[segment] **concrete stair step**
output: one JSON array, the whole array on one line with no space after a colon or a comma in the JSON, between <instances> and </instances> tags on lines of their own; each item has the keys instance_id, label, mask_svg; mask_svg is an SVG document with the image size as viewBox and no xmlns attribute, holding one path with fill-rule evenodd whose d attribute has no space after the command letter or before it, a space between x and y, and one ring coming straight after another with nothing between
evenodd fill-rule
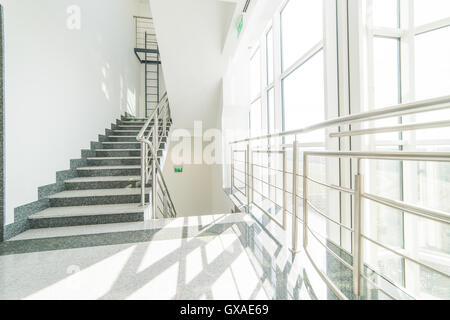
<instances>
[{"instance_id":1,"label":"concrete stair step","mask_svg":"<svg viewBox=\"0 0 450 320\"><path fill-rule=\"evenodd\" d=\"M58 207L81 206L99 205L133 203L140 203L141 193L141 188L124 188L122 189L101 189L79 190L73 190L65 191L49 196L50 207ZM146 188L146 201L148 201L150 189Z\"/></svg>"},{"instance_id":2,"label":"concrete stair step","mask_svg":"<svg viewBox=\"0 0 450 320\"><path fill-rule=\"evenodd\" d=\"M85 177L106 176L133 176L140 175L140 171L141 169L140 165L120 165L116 166L110 165L112 166L93 166L83 167L77 168L77 172L79 177Z\"/></svg>"},{"instance_id":3,"label":"concrete stair step","mask_svg":"<svg viewBox=\"0 0 450 320\"><path fill-rule=\"evenodd\" d=\"M32 215L28 218L31 229L42 228L48 228L74 226L116 223L131 222L138 222L144 220L144 208L136 203L126 203L124 204L102 205L83 206L63 207L52 207Z\"/></svg>"},{"instance_id":4,"label":"concrete stair step","mask_svg":"<svg viewBox=\"0 0 450 320\"><path fill-rule=\"evenodd\" d=\"M11 241L17 241L68 237L75 236L102 235L114 233L133 232L142 232L148 230L153 230L157 231L152 239L178 239L187 232L187 237L192 237L202 232L206 226L224 226L219 229L228 229L230 224L237 223L252 223L252 219L246 214L218 214L212 215L185 217L181 217L173 219L161 219L136 222L115 223L105 224L80 225L30 229L10 240ZM53 210L58 218L57 211L62 209L75 210L96 210L94 206L81 207L49 208ZM140 209L138 204L130 204L132 211L134 205ZM118 205L112 205L111 207L120 206ZM164 234L163 238L158 237ZM43 211L36 214L45 213ZM70 215L65 218L70 218Z\"/></svg>"},{"instance_id":5,"label":"concrete stair step","mask_svg":"<svg viewBox=\"0 0 450 320\"><path fill-rule=\"evenodd\" d=\"M119 165L117 166L124 165L140 165L141 158L140 156L137 156L133 157L101 157L87 158L87 162L88 166L114 166Z\"/></svg>"},{"instance_id":6,"label":"concrete stair step","mask_svg":"<svg viewBox=\"0 0 450 320\"><path fill-rule=\"evenodd\" d=\"M136 141L137 142L102 142L102 144L105 148L106 149L140 149L141 145L141 143ZM165 142L161 142L159 148L160 149L164 149L165 147Z\"/></svg>"},{"instance_id":7,"label":"concrete stair step","mask_svg":"<svg viewBox=\"0 0 450 320\"><path fill-rule=\"evenodd\" d=\"M136 124L117 124L115 130L136 130L140 131L142 128L144 124L140 125ZM149 130L153 128L153 125L148 126ZM163 123L159 124L159 129L162 128L162 124ZM167 128L170 128L170 125L167 125Z\"/></svg>"},{"instance_id":8,"label":"concrete stair step","mask_svg":"<svg viewBox=\"0 0 450 320\"><path fill-rule=\"evenodd\" d=\"M147 120L117 120L118 125L119 124L126 125L141 125L141 126L145 125L145 124ZM161 119L160 118L158 124L163 124L163 120ZM150 126L153 126L154 122L154 120L153 119L150 123ZM165 123L169 124L171 123L167 122Z\"/></svg>"},{"instance_id":9,"label":"concrete stair step","mask_svg":"<svg viewBox=\"0 0 450 320\"><path fill-rule=\"evenodd\" d=\"M135 129L131 130L125 129L116 129L112 130L112 135L115 136L124 136L122 135L128 136L132 136L136 137L140 131L140 129ZM148 135L148 134L152 129L151 127L144 132ZM160 134L162 133L162 129L160 128L159 132ZM169 130L166 131L169 132Z\"/></svg>"},{"instance_id":10,"label":"concrete stair step","mask_svg":"<svg viewBox=\"0 0 450 320\"><path fill-rule=\"evenodd\" d=\"M136 135L137 137L137 133L134 137L133 135L131 136L108 136L108 140L111 142L136 142L137 140ZM162 142L166 142L167 141L167 137L162 137L161 140Z\"/></svg>"},{"instance_id":11,"label":"concrete stair step","mask_svg":"<svg viewBox=\"0 0 450 320\"><path fill-rule=\"evenodd\" d=\"M140 143L136 141L137 142L102 142L102 146L103 145L105 149L139 149L140 147Z\"/></svg>"},{"instance_id":12,"label":"concrete stair step","mask_svg":"<svg viewBox=\"0 0 450 320\"><path fill-rule=\"evenodd\" d=\"M138 158L141 154L141 150L139 149L96 149L95 152L97 157L134 157L138 156ZM162 156L162 152L161 150L161 154Z\"/></svg>"},{"instance_id":13,"label":"concrete stair step","mask_svg":"<svg viewBox=\"0 0 450 320\"><path fill-rule=\"evenodd\" d=\"M70 179L65 181L65 190L81 190L102 189L125 188L140 188L141 184L141 176L107 176L101 177L82 177ZM150 186L151 182L147 185Z\"/></svg>"}]
</instances>

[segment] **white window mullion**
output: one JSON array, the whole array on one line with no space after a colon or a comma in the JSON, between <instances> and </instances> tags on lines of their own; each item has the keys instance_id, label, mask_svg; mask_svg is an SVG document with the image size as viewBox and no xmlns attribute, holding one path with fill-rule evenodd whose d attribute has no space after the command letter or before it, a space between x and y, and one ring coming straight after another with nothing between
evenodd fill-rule
<instances>
[{"instance_id":1,"label":"white window mullion","mask_svg":"<svg viewBox=\"0 0 450 320\"><path fill-rule=\"evenodd\" d=\"M267 77L267 52L266 35L264 32L260 39L260 44L261 58L260 62L261 62L260 66L261 74L260 81L261 103L261 115L262 119L261 130L262 134L267 134L268 130L268 123L267 119L268 115L267 110L267 93L266 89Z\"/></svg>"},{"instance_id":2,"label":"white window mullion","mask_svg":"<svg viewBox=\"0 0 450 320\"><path fill-rule=\"evenodd\" d=\"M280 14L278 10L273 19L273 27L272 25L274 44L274 79L275 101L275 131L281 132L283 128L282 99L281 76L281 68L282 70L281 61L281 35Z\"/></svg>"}]
</instances>

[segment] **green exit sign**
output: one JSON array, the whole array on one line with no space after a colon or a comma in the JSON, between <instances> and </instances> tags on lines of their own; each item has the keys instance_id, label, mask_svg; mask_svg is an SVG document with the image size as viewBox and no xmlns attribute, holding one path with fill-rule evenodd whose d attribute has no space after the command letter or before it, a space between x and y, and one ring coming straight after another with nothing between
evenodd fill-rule
<instances>
[{"instance_id":1,"label":"green exit sign","mask_svg":"<svg viewBox=\"0 0 450 320\"><path fill-rule=\"evenodd\" d=\"M175 167L174 170L175 173L182 173L183 172L183 168L177 167Z\"/></svg>"},{"instance_id":2,"label":"green exit sign","mask_svg":"<svg viewBox=\"0 0 450 320\"><path fill-rule=\"evenodd\" d=\"M244 17L242 14L239 19L239 22L237 26L237 30L238 36L239 36L242 30L244 22Z\"/></svg>"}]
</instances>

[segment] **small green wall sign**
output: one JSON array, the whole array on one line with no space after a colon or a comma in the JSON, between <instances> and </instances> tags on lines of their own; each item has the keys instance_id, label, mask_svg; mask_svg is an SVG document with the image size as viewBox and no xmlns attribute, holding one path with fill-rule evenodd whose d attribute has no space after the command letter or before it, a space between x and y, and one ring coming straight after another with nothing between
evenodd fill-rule
<instances>
[{"instance_id":1,"label":"small green wall sign","mask_svg":"<svg viewBox=\"0 0 450 320\"><path fill-rule=\"evenodd\" d=\"M244 16L242 15L241 14L238 25L237 26L237 30L238 36L239 36L242 30L244 22Z\"/></svg>"},{"instance_id":2,"label":"small green wall sign","mask_svg":"<svg viewBox=\"0 0 450 320\"><path fill-rule=\"evenodd\" d=\"M174 170L175 173L182 173L183 172L183 168L177 167L175 167Z\"/></svg>"}]
</instances>

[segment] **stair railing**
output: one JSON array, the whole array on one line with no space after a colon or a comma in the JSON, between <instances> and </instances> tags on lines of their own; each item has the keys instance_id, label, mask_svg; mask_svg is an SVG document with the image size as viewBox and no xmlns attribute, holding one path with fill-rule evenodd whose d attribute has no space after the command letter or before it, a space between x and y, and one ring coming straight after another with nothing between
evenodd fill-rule
<instances>
[{"instance_id":1,"label":"stair railing","mask_svg":"<svg viewBox=\"0 0 450 320\"><path fill-rule=\"evenodd\" d=\"M411 131L434 128L450 128L450 119L445 117L439 121L409 123L396 125L355 129L348 125L361 125L370 121L410 115L418 115L431 111L450 109L450 96L384 108L329 120L300 129L244 139L231 142L231 195L241 203L246 205L248 213L254 210L261 212L284 230L292 241L291 250L295 253L303 251L320 277L338 299L360 299L366 296L368 286L394 300L402 297L415 298L402 284L391 281L385 274L379 273L364 257L365 245L369 244L385 250L389 253L444 279L450 279L450 273L417 258L407 251L393 247L378 239L374 239L363 227L367 213L362 202L368 201L429 221L450 226L450 213L373 194L364 189L364 177L366 169L362 161L373 160L415 162L435 162L450 163L450 152L415 152L397 151L393 152L353 151L307 151L312 148L325 148L325 144L310 141L303 135L320 130L328 129L327 135L331 138L366 136L379 133ZM311 176L313 160L318 157L326 160L333 159L351 159L357 166L352 170L353 185L348 187L317 180ZM314 204L314 190L309 190L316 186L351 196L353 202L349 210L351 214L351 222L333 218L321 208ZM340 262L343 268L352 272L352 289L339 285L329 277L323 266L323 261L316 260L308 244L311 240L324 248L325 252ZM321 219L351 234L352 245L350 250L341 244L336 243L327 235L317 231L317 224L309 221L311 217L317 219ZM271 189L281 195L272 200ZM269 172L275 172L276 178L271 181ZM376 277L370 276L367 270L371 270ZM302 243L302 249L298 250L298 242ZM344 259L344 252L352 258Z\"/></svg>"},{"instance_id":2,"label":"stair railing","mask_svg":"<svg viewBox=\"0 0 450 320\"><path fill-rule=\"evenodd\" d=\"M177 214L162 172L161 166L158 159L161 144L169 142L167 133L168 125L171 121L170 107L167 93L165 93L161 100L144 125L137 136L137 141L141 142L141 205L146 207L147 185L151 180L151 195L152 215L153 220L159 217L166 218L175 218Z\"/></svg>"}]
</instances>

